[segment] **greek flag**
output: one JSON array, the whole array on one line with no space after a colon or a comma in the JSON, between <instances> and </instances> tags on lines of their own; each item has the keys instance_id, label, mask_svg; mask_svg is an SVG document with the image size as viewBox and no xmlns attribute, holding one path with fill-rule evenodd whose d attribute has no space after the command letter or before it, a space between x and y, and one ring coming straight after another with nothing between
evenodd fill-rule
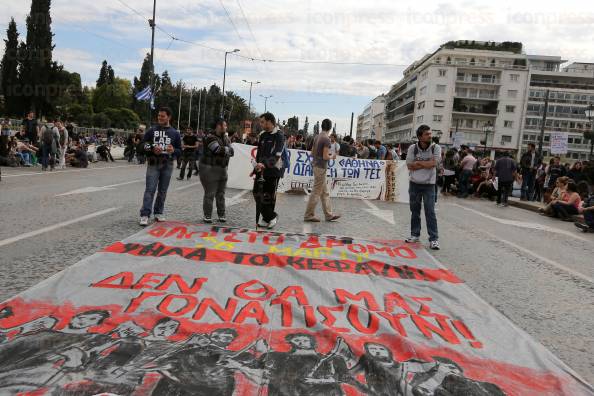
<instances>
[{"instance_id":1,"label":"greek flag","mask_svg":"<svg viewBox=\"0 0 594 396\"><path fill-rule=\"evenodd\" d=\"M138 101L147 101L151 99L152 97L152 95L150 87L148 87L143 90L137 93L136 96L135 96Z\"/></svg>"}]
</instances>

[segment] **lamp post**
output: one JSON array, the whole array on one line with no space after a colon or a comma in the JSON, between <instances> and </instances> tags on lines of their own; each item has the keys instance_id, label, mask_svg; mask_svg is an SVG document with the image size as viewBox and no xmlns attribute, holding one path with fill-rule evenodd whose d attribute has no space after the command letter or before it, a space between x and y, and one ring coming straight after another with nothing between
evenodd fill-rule
<instances>
[{"instance_id":1,"label":"lamp post","mask_svg":"<svg viewBox=\"0 0 594 396\"><path fill-rule=\"evenodd\" d=\"M265 112L267 112L267 103L268 99L272 98L274 96L272 95L269 96L259 95L265 99Z\"/></svg>"},{"instance_id":2,"label":"lamp post","mask_svg":"<svg viewBox=\"0 0 594 396\"><path fill-rule=\"evenodd\" d=\"M484 155L486 158L487 145L488 135L494 131L494 129L490 121L488 122L483 127L483 132L485 133L484 146Z\"/></svg>"},{"instance_id":3,"label":"lamp post","mask_svg":"<svg viewBox=\"0 0 594 396\"><path fill-rule=\"evenodd\" d=\"M594 104L590 103L588 108L585 112L591 124L591 130L589 131L585 131L584 134L584 138L590 140L590 150L589 159L590 161L594 160L594 154L593 156L594 148L594 124L592 121L594 117Z\"/></svg>"},{"instance_id":4,"label":"lamp post","mask_svg":"<svg viewBox=\"0 0 594 396\"><path fill-rule=\"evenodd\" d=\"M253 81L248 81L244 79L243 82L251 84L250 85L249 98L248 111L251 111L251 107L252 89L253 85L256 85L261 83L260 81L252 82Z\"/></svg>"},{"instance_id":5,"label":"lamp post","mask_svg":"<svg viewBox=\"0 0 594 396\"><path fill-rule=\"evenodd\" d=\"M225 94L226 72L227 62L227 55L231 53L236 53L240 51L239 49L235 49L232 51L227 51L225 52L224 71L223 79L222 94L223 96L220 110L220 114L221 118L224 118L224 114Z\"/></svg>"}]
</instances>

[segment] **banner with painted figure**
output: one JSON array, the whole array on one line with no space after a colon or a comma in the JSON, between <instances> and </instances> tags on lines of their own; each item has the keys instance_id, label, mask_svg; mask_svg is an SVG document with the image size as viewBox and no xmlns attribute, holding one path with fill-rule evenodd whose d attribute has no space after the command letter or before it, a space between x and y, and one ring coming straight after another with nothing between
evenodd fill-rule
<instances>
[{"instance_id":1,"label":"banner with painted figure","mask_svg":"<svg viewBox=\"0 0 594 396\"><path fill-rule=\"evenodd\" d=\"M323 396L354 395L409 396L594 395L594 390L561 361L473 293L455 274L438 263L419 245L408 245L400 241L351 239L347 237L291 234L168 222L156 224L134 236L110 246L10 300L0 304L0 395L48 395L89 396L103 393L140 396L161 395L213 396L218 395Z\"/></svg>"},{"instance_id":2,"label":"banner with painted figure","mask_svg":"<svg viewBox=\"0 0 594 396\"><path fill-rule=\"evenodd\" d=\"M404 185L396 175L402 167L406 168L403 162L355 159L344 157L337 157L337 159L329 161L328 172L328 186L331 197L408 202L408 180ZM301 191L310 191L313 187L313 178L312 158L310 152L302 150L288 150L290 160L283 179L279 183L278 192ZM255 158L257 147L234 143L235 156L230 160L228 187L240 189L253 189L253 180L249 175L253 167L250 161Z\"/></svg>"}]
</instances>

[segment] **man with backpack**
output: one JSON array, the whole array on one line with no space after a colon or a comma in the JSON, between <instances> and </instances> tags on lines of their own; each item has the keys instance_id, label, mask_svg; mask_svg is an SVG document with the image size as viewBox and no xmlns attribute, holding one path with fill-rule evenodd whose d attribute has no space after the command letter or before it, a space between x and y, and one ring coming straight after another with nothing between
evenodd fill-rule
<instances>
[{"instance_id":1,"label":"man with backpack","mask_svg":"<svg viewBox=\"0 0 594 396\"><path fill-rule=\"evenodd\" d=\"M442 195L446 196L447 195L452 193L452 186L455 182L457 166L458 166L459 158L456 148L450 148L445 155L443 166L443 174L444 178L442 190Z\"/></svg>"},{"instance_id":2,"label":"man with backpack","mask_svg":"<svg viewBox=\"0 0 594 396\"><path fill-rule=\"evenodd\" d=\"M41 138L42 166L42 170L46 171L49 165L52 172L55 168L55 166L58 150L59 142L60 138L58 130L54 123L49 123L42 127Z\"/></svg>"},{"instance_id":3,"label":"man with backpack","mask_svg":"<svg viewBox=\"0 0 594 396\"><path fill-rule=\"evenodd\" d=\"M435 188L437 176L436 170L439 165L441 157L441 148L439 145L432 143L432 139L431 128L426 125L421 125L416 132L418 143L410 146L408 150L406 162L410 173L409 196L411 215L411 236L405 240L408 243L416 243L420 241L421 225L421 219L420 214L422 205L424 205L425 215L431 250L440 250L438 238L438 230L437 219L435 213Z\"/></svg>"},{"instance_id":4,"label":"man with backpack","mask_svg":"<svg viewBox=\"0 0 594 396\"><path fill-rule=\"evenodd\" d=\"M255 178L253 193L256 204L257 213L262 216L262 220L258 219L258 225L270 229L274 228L278 221L278 215L275 211L276 196L279 180L284 174L287 164L284 135L278 129L276 125L276 117L271 113L268 112L261 115L259 120L263 131L259 136L258 147L254 168Z\"/></svg>"},{"instance_id":5,"label":"man with backpack","mask_svg":"<svg viewBox=\"0 0 594 396\"><path fill-rule=\"evenodd\" d=\"M504 152L503 157L496 161L494 168L494 174L497 178L497 206L508 207L508 196L512 193L513 185L517 171L517 165L508 152Z\"/></svg>"},{"instance_id":6,"label":"man with backpack","mask_svg":"<svg viewBox=\"0 0 594 396\"><path fill-rule=\"evenodd\" d=\"M66 166L66 152L68 148L69 140L69 133L67 129L61 121L57 121L56 126L58 130L59 136L59 149L60 153L59 168L64 170Z\"/></svg>"},{"instance_id":7,"label":"man with backpack","mask_svg":"<svg viewBox=\"0 0 594 396\"><path fill-rule=\"evenodd\" d=\"M336 159L336 154L331 155L331 142L328 134L332 127L332 122L328 119L324 119L321 125L322 131L314 140L313 147L311 152L313 160L313 166L314 182L313 189L310 195L306 211L304 217L304 222L320 222L319 218L315 217L315 211L318 201L321 199L326 221L331 222L338 220L341 217L332 213L332 208L326 179L328 163L329 160Z\"/></svg>"}]
</instances>

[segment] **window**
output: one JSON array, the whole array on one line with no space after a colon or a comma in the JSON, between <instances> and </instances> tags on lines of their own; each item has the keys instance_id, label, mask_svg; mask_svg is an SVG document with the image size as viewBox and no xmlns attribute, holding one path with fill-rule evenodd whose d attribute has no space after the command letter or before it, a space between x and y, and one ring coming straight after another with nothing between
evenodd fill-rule
<instances>
[{"instance_id":1,"label":"window","mask_svg":"<svg viewBox=\"0 0 594 396\"><path fill-rule=\"evenodd\" d=\"M464 81L465 79L465 73L463 72L458 72L457 75L457 80L460 81Z\"/></svg>"},{"instance_id":2,"label":"window","mask_svg":"<svg viewBox=\"0 0 594 396\"><path fill-rule=\"evenodd\" d=\"M419 91L419 95L425 95L427 88L426 86L422 87L421 87Z\"/></svg>"},{"instance_id":3,"label":"window","mask_svg":"<svg viewBox=\"0 0 594 396\"><path fill-rule=\"evenodd\" d=\"M546 135L544 138L544 142L549 142L550 140L550 135Z\"/></svg>"},{"instance_id":4,"label":"window","mask_svg":"<svg viewBox=\"0 0 594 396\"><path fill-rule=\"evenodd\" d=\"M434 103L434 107L445 107L445 101L441 100L435 100Z\"/></svg>"},{"instance_id":5,"label":"window","mask_svg":"<svg viewBox=\"0 0 594 396\"><path fill-rule=\"evenodd\" d=\"M447 69L439 69L439 77L446 77L447 73Z\"/></svg>"},{"instance_id":6,"label":"window","mask_svg":"<svg viewBox=\"0 0 594 396\"><path fill-rule=\"evenodd\" d=\"M419 102L417 106L418 109L420 110L425 108L425 101L421 101L423 102Z\"/></svg>"},{"instance_id":7,"label":"window","mask_svg":"<svg viewBox=\"0 0 594 396\"><path fill-rule=\"evenodd\" d=\"M517 98L518 92L518 90L508 90L508 97L511 98Z\"/></svg>"},{"instance_id":8,"label":"window","mask_svg":"<svg viewBox=\"0 0 594 396\"><path fill-rule=\"evenodd\" d=\"M439 93L445 93L446 91L446 87L448 86L444 85L437 85L436 88L436 92Z\"/></svg>"},{"instance_id":9,"label":"window","mask_svg":"<svg viewBox=\"0 0 594 396\"><path fill-rule=\"evenodd\" d=\"M512 136L508 135L502 135L501 139L501 143L503 144L507 143L511 143L512 141Z\"/></svg>"},{"instance_id":10,"label":"window","mask_svg":"<svg viewBox=\"0 0 594 396\"><path fill-rule=\"evenodd\" d=\"M574 141L573 137L568 137L567 139L568 143L573 144L574 142Z\"/></svg>"},{"instance_id":11,"label":"window","mask_svg":"<svg viewBox=\"0 0 594 396\"><path fill-rule=\"evenodd\" d=\"M473 128L474 124L474 120L470 119L467 119L466 122L466 128Z\"/></svg>"},{"instance_id":12,"label":"window","mask_svg":"<svg viewBox=\"0 0 594 396\"><path fill-rule=\"evenodd\" d=\"M519 81L519 74L510 74L510 81L515 82Z\"/></svg>"},{"instance_id":13,"label":"window","mask_svg":"<svg viewBox=\"0 0 594 396\"><path fill-rule=\"evenodd\" d=\"M417 122L419 123L423 122L424 116L422 115L417 117Z\"/></svg>"},{"instance_id":14,"label":"window","mask_svg":"<svg viewBox=\"0 0 594 396\"><path fill-rule=\"evenodd\" d=\"M513 121L504 121L504 127L507 128L512 128L513 126Z\"/></svg>"},{"instance_id":15,"label":"window","mask_svg":"<svg viewBox=\"0 0 594 396\"><path fill-rule=\"evenodd\" d=\"M441 115L434 115L433 117L433 121L436 122L441 122L443 118L443 116Z\"/></svg>"},{"instance_id":16,"label":"window","mask_svg":"<svg viewBox=\"0 0 594 396\"><path fill-rule=\"evenodd\" d=\"M515 111L515 106L507 105L506 108L506 112L509 113L514 113Z\"/></svg>"},{"instance_id":17,"label":"window","mask_svg":"<svg viewBox=\"0 0 594 396\"><path fill-rule=\"evenodd\" d=\"M574 138L574 143L577 144L582 144L582 142L581 138Z\"/></svg>"}]
</instances>

